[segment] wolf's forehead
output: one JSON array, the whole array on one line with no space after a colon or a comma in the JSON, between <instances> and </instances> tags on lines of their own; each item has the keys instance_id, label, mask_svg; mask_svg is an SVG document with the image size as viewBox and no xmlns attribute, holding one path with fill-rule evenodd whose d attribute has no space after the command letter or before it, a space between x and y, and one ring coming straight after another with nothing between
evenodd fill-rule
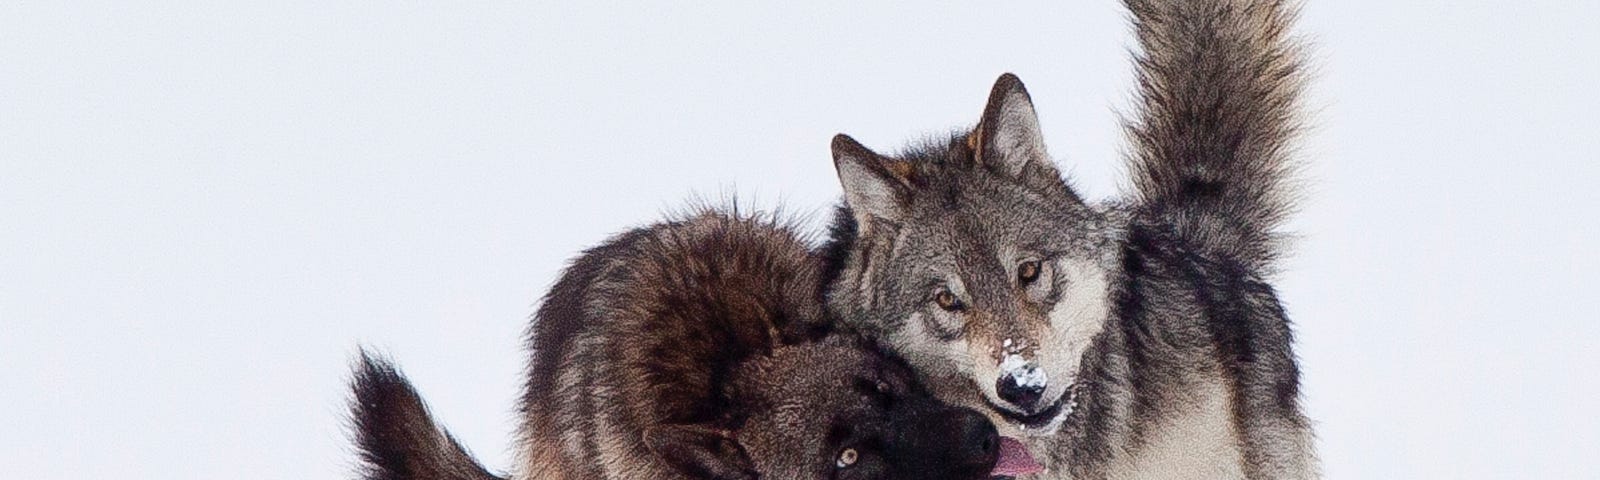
<instances>
[{"instance_id":1,"label":"wolf's forehead","mask_svg":"<svg viewBox=\"0 0 1600 480\"><path fill-rule=\"evenodd\" d=\"M752 370L753 374L769 382L782 384L789 388L802 389L848 385L859 379L876 379L886 375L886 369L889 365L876 353L864 346L845 341L836 342L831 339L787 346L777 349L771 357L765 359L764 368Z\"/></svg>"},{"instance_id":2,"label":"wolf's forehead","mask_svg":"<svg viewBox=\"0 0 1600 480\"><path fill-rule=\"evenodd\" d=\"M973 209L939 217L928 218L910 225L903 236L918 247L909 254L918 255L948 256L963 259L963 263L981 259L1016 256L1027 251L1050 247L1067 242L1071 235L1060 225L1052 225L1044 221L1045 217L1027 208L1009 209Z\"/></svg>"}]
</instances>

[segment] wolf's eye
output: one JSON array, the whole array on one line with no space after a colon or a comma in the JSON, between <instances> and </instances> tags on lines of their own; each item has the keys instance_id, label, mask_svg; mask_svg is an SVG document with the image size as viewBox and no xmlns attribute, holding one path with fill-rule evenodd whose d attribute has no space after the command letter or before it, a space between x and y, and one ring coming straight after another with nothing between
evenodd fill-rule
<instances>
[{"instance_id":1,"label":"wolf's eye","mask_svg":"<svg viewBox=\"0 0 1600 480\"><path fill-rule=\"evenodd\" d=\"M1025 285L1037 280L1041 271L1041 265L1039 261L1028 261L1022 263L1018 269L1018 277L1020 282Z\"/></svg>"},{"instance_id":2,"label":"wolf's eye","mask_svg":"<svg viewBox=\"0 0 1600 480\"><path fill-rule=\"evenodd\" d=\"M934 297L935 302L943 309L949 311L953 311L960 308L961 304L954 294L947 290L940 290Z\"/></svg>"},{"instance_id":3,"label":"wolf's eye","mask_svg":"<svg viewBox=\"0 0 1600 480\"><path fill-rule=\"evenodd\" d=\"M846 468L855 464L859 458L858 452L852 448L846 448L838 453L835 464L837 468Z\"/></svg>"}]
</instances>

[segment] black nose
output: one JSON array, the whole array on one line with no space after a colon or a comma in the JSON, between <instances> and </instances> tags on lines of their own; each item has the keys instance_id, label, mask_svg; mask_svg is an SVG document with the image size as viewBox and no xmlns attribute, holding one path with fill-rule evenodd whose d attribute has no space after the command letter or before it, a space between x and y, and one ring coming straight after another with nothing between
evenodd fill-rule
<instances>
[{"instance_id":1,"label":"black nose","mask_svg":"<svg viewBox=\"0 0 1600 480\"><path fill-rule=\"evenodd\" d=\"M1045 389L1044 385L1030 383L1026 385L1020 385L1016 378L1010 375L1002 375L997 382L996 388L998 396L1003 400L1013 404L1025 410L1032 410L1040 399Z\"/></svg>"},{"instance_id":2,"label":"black nose","mask_svg":"<svg viewBox=\"0 0 1600 480\"><path fill-rule=\"evenodd\" d=\"M951 422L952 432L959 440L953 460L959 471L987 472L991 469L998 458L1000 447L1000 438L994 425L984 416L975 410L964 408L953 409Z\"/></svg>"}]
</instances>

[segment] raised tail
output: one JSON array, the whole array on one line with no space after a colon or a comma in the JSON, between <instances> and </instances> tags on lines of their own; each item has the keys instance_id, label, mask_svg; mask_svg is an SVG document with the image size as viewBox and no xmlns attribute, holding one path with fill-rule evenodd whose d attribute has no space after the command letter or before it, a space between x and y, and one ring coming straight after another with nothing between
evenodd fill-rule
<instances>
[{"instance_id":1,"label":"raised tail","mask_svg":"<svg viewBox=\"0 0 1600 480\"><path fill-rule=\"evenodd\" d=\"M388 362L375 358L363 351L352 384L354 392L351 408L353 428L363 464L361 474L365 480L504 480L487 471L452 437L435 423L422 400L410 383Z\"/></svg>"},{"instance_id":2,"label":"raised tail","mask_svg":"<svg viewBox=\"0 0 1600 480\"><path fill-rule=\"evenodd\" d=\"M1300 43L1288 34L1297 9L1285 0L1124 0L1131 10L1141 51L1136 59L1139 94L1137 108L1127 127L1132 141L1130 168L1138 194L1147 212L1160 216L1199 248L1241 262L1250 269L1267 268L1280 253L1276 232L1292 208L1291 176L1295 169L1293 146L1299 130L1298 107L1305 72Z\"/></svg>"}]
</instances>

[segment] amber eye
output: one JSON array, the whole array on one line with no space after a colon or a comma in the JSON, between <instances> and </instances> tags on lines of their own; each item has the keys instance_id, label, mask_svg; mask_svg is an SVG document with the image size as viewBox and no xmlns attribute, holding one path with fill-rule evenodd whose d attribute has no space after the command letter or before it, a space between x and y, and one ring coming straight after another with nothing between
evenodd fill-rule
<instances>
[{"instance_id":1,"label":"amber eye","mask_svg":"<svg viewBox=\"0 0 1600 480\"><path fill-rule=\"evenodd\" d=\"M1026 284L1033 282L1039 277L1041 269L1041 265L1039 261L1028 261L1022 263L1018 269L1018 277L1021 283Z\"/></svg>"},{"instance_id":2,"label":"amber eye","mask_svg":"<svg viewBox=\"0 0 1600 480\"><path fill-rule=\"evenodd\" d=\"M858 452L852 448L846 448L839 453L836 459L836 468L846 468L851 466L856 463L859 458Z\"/></svg>"},{"instance_id":3,"label":"amber eye","mask_svg":"<svg viewBox=\"0 0 1600 480\"><path fill-rule=\"evenodd\" d=\"M942 290L936 294L934 300L940 307L948 311L952 311L957 309L961 306L954 294L946 290Z\"/></svg>"}]
</instances>

